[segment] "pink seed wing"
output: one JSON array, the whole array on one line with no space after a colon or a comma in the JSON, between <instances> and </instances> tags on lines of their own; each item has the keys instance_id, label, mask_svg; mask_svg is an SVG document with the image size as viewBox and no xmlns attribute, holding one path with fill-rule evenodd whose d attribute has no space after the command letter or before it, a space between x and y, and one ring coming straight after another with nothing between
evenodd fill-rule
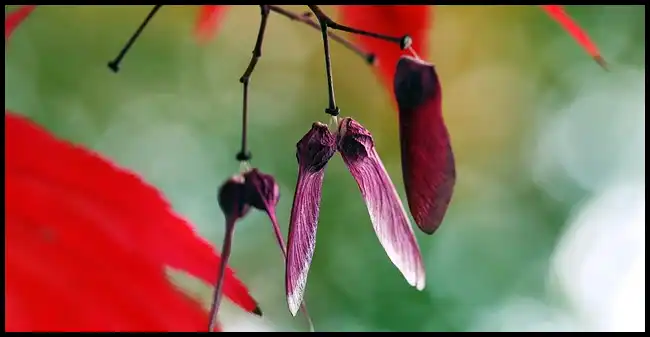
<instances>
[{"instance_id":1,"label":"pink seed wing","mask_svg":"<svg viewBox=\"0 0 650 337\"><path fill-rule=\"evenodd\" d=\"M404 55L399 61L395 76L394 90L399 109L400 136L403 177L410 211L420 229L427 234L433 234L442 222L452 197L456 179L455 162L449 135L442 114L442 98L441 86L434 68L431 64Z\"/></svg>"},{"instance_id":2,"label":"pink seed wing","mask_svg":"<svg viewBox=\"0 0 650 337\"><path fill-rule=\"evenodd\" d=\"M401 272L409 284L421 291L425 286L425 272L419 247L407 216L398 194L375 149L372 137L366 129L354 120L347 118L340 123L338 146L344 161L358 185L369 212L373 227L380 241L391 261Z\"/></svg>"},{"instance_id":3,"label":"pink seed wing","mask_svg":"<svg viewBox=\"0 0 650 337\"><path fill-rule=\"evenodd\" d=\"M301 304L306 284L309 269L314 253L316 241L316 234L321 196L321 192L324 170L313 172L300 170L291 213L288 241L288 248L286 266L286 286L287 298L290 311L295 316Z\"/></svg>"},{"instance_id":4,"label":"pink seed wing","mask_svg":"<svg viewBox=\"0 0 650 337\"><path fill-rule=\"evenodd\" d=\"M327 126L321 123L314 123L309 131L297 144L297 157L299 165L298 181L296 186L290 220L287 253L285 286L288 304L291 313L295 316L302 302L309 269L315 249L317 227L321 197L321 191L325 167L336 151L336 140L333 134L328 130Z\"/></svg>"}]
</instances>

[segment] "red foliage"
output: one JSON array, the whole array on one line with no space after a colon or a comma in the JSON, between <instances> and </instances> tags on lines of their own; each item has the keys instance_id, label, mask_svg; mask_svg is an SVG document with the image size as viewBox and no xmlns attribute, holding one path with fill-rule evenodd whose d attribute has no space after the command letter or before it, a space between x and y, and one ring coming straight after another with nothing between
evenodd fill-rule
<instances>
[{"instance_id":1,"label":"red foliage","mask_svg":"<svg viewBox=\"0 0 650 337\"><path fill-rule=\"evenodd\" d=\"M225 14L225 12L229 7L225 5L202 5L200 8L196 26L196 33L198 38L200 42L205 42L212 38L216 33L219 27L221 17Z\"/></svg>"},{"instance_id":2,"label":"red foliage","mask_svg":"<svg viewBox=\"0 0 650 337\"><path fill-rule=\"evenodd\" d=\"M24 20L31 14L34 9L36 9L36 5L24 5L18 9L8 15L5 19L5 41L11 36L13 32L18 26Z\"/></svg>"},{"instance_id":3,"label":"red foliage","mask_svg":"<svg viewBox=\"0 0 650 337\"><path fill-rule=\"evenodd\" d=\"M395 36L409 35L413 42L412 47L419 56L424 59L428 58L429 45L428 41L430 28L433 24L432 7L428 5L346 5L339 7L342 23L348 26L372 32ZM395 69L400 56L404 54L395 43L389 42L366 36L355 35L362 49L375 54L377 58L380 78L387 89L392 92Z\"/></svg>"},{"instance_id":4,"label":"red foliage","mask_svg":"<svg viewBox=\"0 0 650 337\"><path fill-rule=\"evenodd\" d=\"M596 45L591 40L587 34L580 27L565 11L563 6L557 5L541 5L542 9L552 18L558 22L578 43L581 46L585 49L588 54L602 66L605 67L605 62Z\"/></svg>"},{"instance_id":5,"label":"red foliage","mask_svg":"<svg viewBox=\"0 0 650 337\"><path fill-rule=\"evenodd\" d=\"M214 285L220 260L210 245L196 234L188 223L175 214L157 190L132 173L118 167L91 151L56 138L31 121L5 110L5 296L6 302L5 319L7 331L205 331L209 319L200 304L183 293L170 283L165 273L166 266L182 270ZM260 309L245 287L228 268L224 281L224 294L250 313ZM25 8L34 6L24 6L7 16L5 21L6 37L27 16Z\"/></svg>"}]
</instances>

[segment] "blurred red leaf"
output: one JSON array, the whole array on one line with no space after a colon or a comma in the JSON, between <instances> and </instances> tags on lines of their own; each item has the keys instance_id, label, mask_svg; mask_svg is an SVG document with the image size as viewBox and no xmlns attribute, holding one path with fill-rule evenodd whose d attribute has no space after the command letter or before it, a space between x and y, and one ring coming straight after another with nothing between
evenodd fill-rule
<instances>
[{"instance_id":1,"label":"blurred red leaf","mask_svg":"<svg viewBox=\"0 0 650 337\"><path fill-rule=\"evenodd\" d=\"M228 7L227 5L200 5L199 13L196 24L196 34L199 41L204 43L213 38L220 26L221 19Z\"/></svg>"},{"instance_id":2,"label":"blurred red leaf","mask_svg":"<svg viewBox=\"0 0 650 337\"><path fill-rule=\"evenodd\" d=\"M175 214L157 191L132 174L113 165L91 152L55 138L29 120L5 111L5 231L6 243L5 272L7 276L5 295L13 306L27 308L7 315L8 330L78 330L86 326L88 330L158 330L199 331L206 328L207 316L200 306L175 289L167 280L164 268L168 266L183 270L214 285L219 260L210 245L193 232L187 223ZM242 284L229 269L226 273L224 294L248 311L255 311L256 304ZM64 318L77 311L89 320ZM61 316L51 314L52 310L67 314ZM39 298L57 298L56 302Z\"/></svg>"},{"instance_id":3,"label":"blurred red leaf","mask_svg":"<svg viewBox=\"0 0 650 337\"><path fill-rule=\"evenodd\" d=\"M169 283L162 269L155 262L142 259L137 252L121 246L95 226L99 222L112 222L95 209L81 198L65 195L60 187L50 181L36 179L28 172L15 171L10 167L5 168L5 232L6 242L5 273L5 295L8 307L5 318L7 331L184 331L204 328L207 316L200 306ZM29 123L14 116L5 117L7 128L12 130L20 123Z\"/></svg>"},{"instance_id":4,"label":"blurred red leaf","mask_svg":"<svg viewBox=\"0 0 650 337\"><path fill-rule=\"evenodd\" d=\"M198 303L181 292L167 280L165 268L169 266L185 271L211 284L216 283L216 273L220 260L208 243L199 237L185 221L175 214L159 192L135 175L114 165L91 151L56 138L29 120L5 110L5 305L6 331L204 331L208 321L207 314ZM248 312L258 312L257 304L229 267L224 276L224 294ZM5 39L9 38L13 31L35 7L23 6L5 17Z\"/></svg>"},{"instance_id":5,"label":"blurred red leaf","mask_svg":"<svg viewBox=\"0 0 650 337\"><path fill-rule=\"evenodd\" d=\"M11 36L13 32L22 22L24 20L31 14L34 9L36 9L37 5L24 5L19 8L8 14L5 19L5 42Z\"/></svg>"},{"instance_id":6,"label":"blurred red leaf","mask_svg":"<svg viewBox=\"0 0 650 337\"><path fill-rule=\"evenodd\" d=\"M428 37L429 29L433 23L433 8L428 5L343 5L339 7L342 24L356 28L377 33L396 36L410 35L413 42L412 47L419 56L425 59L428 57ZM363 50L373 53L377 56L379 72L382 82L387 89L392 89L395 70L399 57L405 53L396 44L370 37L354 35L353 39L357 39Z\"/></svg>"},{"instance_id":7,"label":"blurred red leaf","mask_svg":"<svg viewBox=\"0 0 650 337\"><path fill-rule=\"evenodd\" d=\"M578 43L592 58L602 66L606 68L606 64L597 47L586 33L564 10L564 6L558 5L540 5L545 12L552 18L558 22Z\"/></svg>"}]
</instances>

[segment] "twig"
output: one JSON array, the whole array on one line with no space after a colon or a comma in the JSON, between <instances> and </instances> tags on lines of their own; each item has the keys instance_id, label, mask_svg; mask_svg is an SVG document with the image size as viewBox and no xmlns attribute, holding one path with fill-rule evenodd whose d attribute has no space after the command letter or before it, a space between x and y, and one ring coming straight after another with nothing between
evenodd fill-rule
<instances>
[{"instance_id":1,"label":"twig","mask_svg":"<svg viewBox=\"0 0 650 337\"><path fill-rule=\"evenodd\" d=\"M294 13L286 10L281 7L275 5L271 5L269 9L274 12L284 16L294 21L298 21L303 23L315 29L320 30L321 28L319 24L310 18L311 14L309 11L300 15ZM348 49L352 51L363 58L369 65L374 65L376 61L376 56L372 53L368 53L364 51L360 48L333 32L328 32L327 36L334 41L341 44Z\"/></svg>"}]
</instances>

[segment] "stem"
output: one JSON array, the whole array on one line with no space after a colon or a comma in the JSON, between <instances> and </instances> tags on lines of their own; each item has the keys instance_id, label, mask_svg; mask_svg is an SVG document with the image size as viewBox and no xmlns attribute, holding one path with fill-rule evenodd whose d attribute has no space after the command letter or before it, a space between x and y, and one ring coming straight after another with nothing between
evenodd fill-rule
<instances>
[{"instance_id":1,"label":"stem","mask_svg":"<svg viewBox=\"0 0 650 337\"><path fill-rule=\"evenodd\" d=\"M281 230L277 221L276 215L272 208L266 205L266 212L271 220L275 236L276 236L276 240L280 247L284 258L286 264L287 254L286 247ZM305 300L302 301L300 309L303 313L307 320L309 327L310 332L315 332L314 326L306 305Z\"/></svg>"},{"instance_id":2,"label":"stem","mask_svg":"<svg viewBox=\"0 0 650 337\"><path fill-rule=\"evenodd\" d=\"M154 5L154 7L131 37L114 60L108 62L108 66L113 72L117 73L122 60L146 27L149 22L163 5ZM366 53L360 48L336 34L332 32L328 32L328 37L360 56L369 64L374 65L376 61L376 55L372 53ZM309 13L299 15L286 10L276 5L260 5L265 6L270 10L286 17L292 20L304 23L313 28L320 29L320 25L309 18ZM329 28L345 31L350 31L351 28L340 25L329 18L324 13L320 12L328 20L327 24ZM399 38L385 36L377 34L354 30L360 34L372 34L371 36L382 38L386 38L394 42ZM313 8L318 6L309 6ZM402 42L401 39L398 43Z\"/></svg>"},{"instance_id":3,"label":"stem","mask_svg":"<svg viewBox=\"0 0 650 337\"><path fill-rule=\"evenodd\" d=\"M333 83L333 76L331 66L331 58L329 48L329 40L327 32L327 26L325 22L319 20L320 22L321 29L324 48L326 72L326 74L328 85L328 95L329 101L328 108L326 108L325 112L333 116L338 116L341 110L336 106L334 90Z\"/></svg>"},{"instance_id":4,"label":"stem","mask_svg":"<svg viewBox=\"0 0 650 337\"><path fill-rule=\"evenodd\" d=\"M360 48L333 32L328 32L328 37L334 41L341 44L346 48L350 50L356 54L362 57L369 64L374 65L376 60L376 56L372 53L368 53L364 51ZM293 13L275 5L270 5L270 10L286 17L290 19L290 20L302 22L311 27L319 30L321 29L320 25L316 22L309 18L310 12L300 15Z\"/></svg>"},{"instance_id":5,"label":"stem","mask_svg":"<svg viewBox=\"0 0 650 337\"><path fill-rule=\"evenodd\" d=\"M221 300L224 275L227 264L231 251L231 246L234 233L234 228L237 217L228 217L226 220L226 231L222 247L221 260L217 277L217 283L214 290L213 299L211 306L209 320L208 332L212 332L215 330L217 323L217 316Z\"/></svg>"},{"instance_id":6,"label":"stem","mask_svg":"<svg viewBox=\"0 0 650 337\"><path fill-rule=\"evenodd\" d=\"M422 60L421 59L415 50L414 50L410 45L407 49L409 53L411 53L414 58L418 60Z\"/></svg>"},{"instance_id":7,"label":"stem","mask_svg":"<svg viewBox=\"0 0 650 337\"><path fill-rule=\"evenodd\" d=\"M311 10L318 20L322 34L325 58L326 74L328 85L328 92L329 104L325 111L328 114L335 117L340 114L340 110L336 104L333 82L333 78L331 64L331 58L329 48L329 37L328 28L371 37L398 44L403 51L412 45L412 39L407 35L400 37L389 36L361 30L339 24L334 21L321 10L318 5L308 5L309 9Z\"/></svg>"},{"instance_id":8,"label":"stem","mask_svg":"<svg viewBox=\"0 0 650 337\"><path fill-rule=\"evenodd\" d=\"M402 50L408 49L412 43L412 39L407 35L400 37L391 36L375 33L354 28L337 23L321 10L318 5L307 5L317 18L319 22L323 23L329 28L354 34L372 37L394 43L398 44Z\"/></svg>"},{"instance_id":9,"label":"stem","mask_svg":"<svg viewBox=\"0 0 650 337\"><path fill-rule=\"evenodd\" d=\"M248 108L248 89L251 75L255 69L255 67L262 55L262 46L265 32L270 11L270 5L260 5L261 15L261 20L255 45L252 54L253 54L247 67L247 68L239 81L243 84L243 100L242 123L242 135L240 152L237 154L236 159L241 162L248 161L251 159L251 154L247 149L247 130Z\"/></svg>"},{"instance_id":10,"label":"stem","mask_svg":"<svg viewBox=\"0 0 650 337\"><path fill-rule=\"evenodd\" d=\"M163 5L155 5L150 12L128 41L114 60L108 62L108 66L113 72L117 73L119 70L119 66L122 60L148 24L158 11Z\"/></svg>"}]
</instances>

